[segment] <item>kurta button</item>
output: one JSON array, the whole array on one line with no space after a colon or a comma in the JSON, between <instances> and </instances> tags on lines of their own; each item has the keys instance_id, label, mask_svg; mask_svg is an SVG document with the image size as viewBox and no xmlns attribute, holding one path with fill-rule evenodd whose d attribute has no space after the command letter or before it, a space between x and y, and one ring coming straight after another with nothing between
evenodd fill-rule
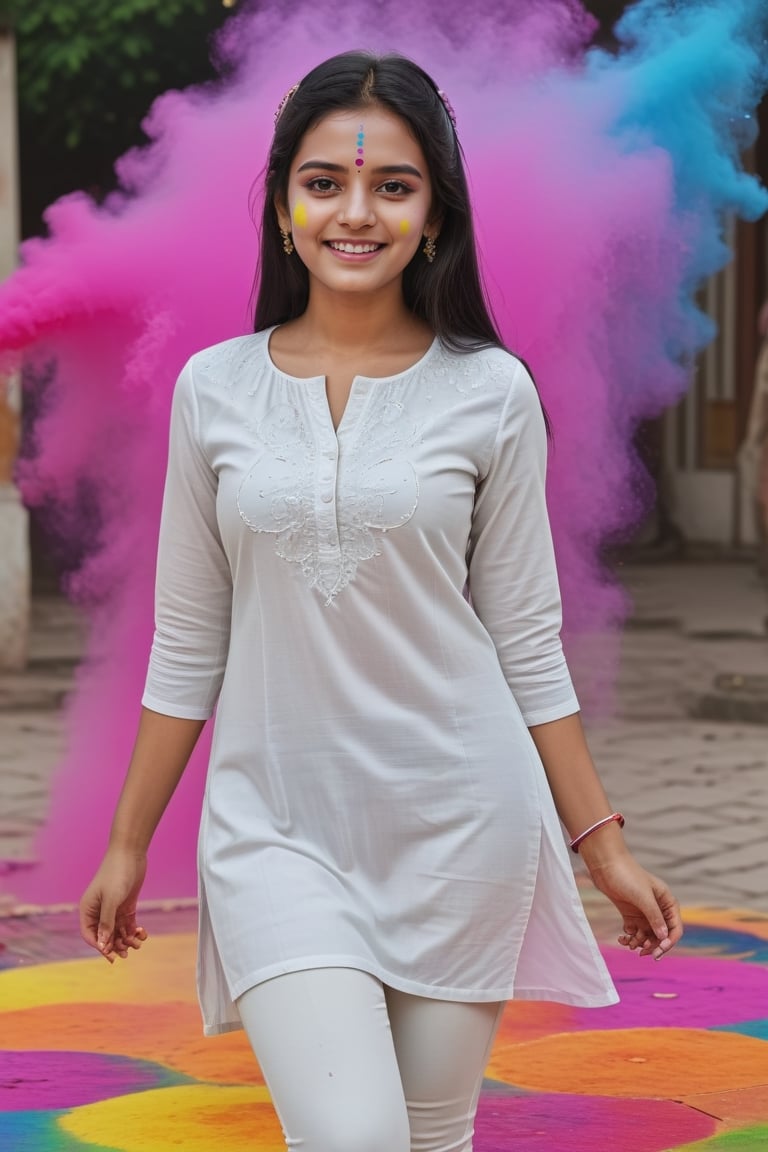
<instances>
[{"instance_id":1,"label":"kurta button","mask_svg":"<svg viewBox=\"0 0 768 1152\"><path fill-rule=\"evenodd\" d=\"M321 496L322 501L328 503L333 500L333 492L324 492Z\"/></svg>"}]
</instances>

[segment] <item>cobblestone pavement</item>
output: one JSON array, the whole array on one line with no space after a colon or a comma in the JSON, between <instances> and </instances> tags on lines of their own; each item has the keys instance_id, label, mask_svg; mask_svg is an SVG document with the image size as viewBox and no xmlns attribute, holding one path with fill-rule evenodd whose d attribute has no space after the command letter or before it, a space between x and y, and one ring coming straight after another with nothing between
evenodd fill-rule
<instances>
[{"instance_id":1,"label":"cobblestone pavement","mask_svg":"<svg viewBox=\"0 0 768 1152\"><path fill-rule=\"evenodd\" d=\"M589 723L590 744L613 803L627 815L626 837L642 862L669 882L683 904L747 908L768 913L768 687L768 639L765 632L766 592L746 563L635 564L622 571L636 608L623 639L616 717ZM12 867L32 859L32 839L46 812L49 779L64 745L61 703L72 682L82 641L82 625L73 609L53 597L34 603L31 664L23 674L0 674L0 867L11 872L4 887L12 889ZM733 677L732 683L754 687L749 723L707 718L724 715L716 700L728 694L712 688L717 676ZM601 899L584 887L585 901L594 921L602 921ZM5 897L6 913L13 901Z\"/></svg>"},{"instance_id":2,"label":"cobblestone pavement","mask_svg":"<svg viewBox=\"0 0 768 1152\"><path fill-rule=\"evenodd\" d=\"M623 637L618 714L611 723L590 725L590 745L613 803L627 815L626 839L641 861L671 884L682 903L749 908L768 913L768 636L765 629L768 596L749 565L733 564L637 565L624 574L635 603L634 616ZM722 715L714 680L724 677L757 684L748 714L763 723L726 722L708 717Z\"/></svg>"},{"instance_id":3,"label":"cobblestone pavement","mask_svg":"<svg viewBox=\"0 0 768 1152\"><path fill-rule=\"evenodd\" d=\"M34 600L32 608L29 666L23 673L0 672L0 870L32 858L32 840L46 813L50 778L66 746L62 706L71 688L82 648L83 626L78 614L64 601L54 596Z\"/></svg>"}]
</instances>

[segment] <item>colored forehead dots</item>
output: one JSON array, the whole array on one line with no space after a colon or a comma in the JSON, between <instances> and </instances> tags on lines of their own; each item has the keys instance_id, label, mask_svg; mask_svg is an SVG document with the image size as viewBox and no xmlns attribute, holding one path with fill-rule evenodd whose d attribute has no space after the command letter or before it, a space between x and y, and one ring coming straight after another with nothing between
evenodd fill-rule
<instances>
[{"instance_id":1,"label":"colored forehead dots","mask_svg":"<svg viewBox=\"0 0 768 1152\"><path fill-rule=\"evenodd\" d=\"M364 125L360 124L357 136L357 157L355 161L355 166L360 170L364 164Z\"/></svg>"}]
</instances>

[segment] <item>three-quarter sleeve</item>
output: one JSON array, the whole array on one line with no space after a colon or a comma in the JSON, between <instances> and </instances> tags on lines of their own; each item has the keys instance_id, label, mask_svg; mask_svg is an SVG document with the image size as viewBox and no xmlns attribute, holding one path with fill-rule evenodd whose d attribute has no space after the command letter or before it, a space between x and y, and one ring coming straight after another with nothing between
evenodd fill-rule
<instances>
[{"instance_id":1,"label":"three-quarter sleeve","mask_svg":"<svg viewBox=\"0 0 768 1152\"><path fill-rule=\"evenodd\" d=\"M545 494L547 440L540 400L533 381L521 363L516 363L500 419L495 444L487 471L477 487L468 555L470 596L473 607L494 642L505 677L528 726L555 720L580 710L559 638L562 621L561 601Z\"/></svg>"},{"instance_id":2,"label":"three-quarter sleeve","mask_svg":"<svg viewBox=\"0 0 768 1152\"><path fill-rule=\"evenodd\" d=\"M188 363L176 383L171 412L169 455L160 526L155 593L155 630L142 704L153 711L185 719L207 719L213 712L222 682L229 644L232 589L231 570L220 539L216 515L217 477L201 448L199 422L192 369Z\"/></svg>"}]
</instances>

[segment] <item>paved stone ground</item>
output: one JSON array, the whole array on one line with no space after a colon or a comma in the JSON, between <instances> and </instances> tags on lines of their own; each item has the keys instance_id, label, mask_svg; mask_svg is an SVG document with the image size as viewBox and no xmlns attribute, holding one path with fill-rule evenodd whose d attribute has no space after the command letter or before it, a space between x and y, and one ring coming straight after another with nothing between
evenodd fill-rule
<instances>
[{"instance_id":1,"label":"paved stone ground","mask_svg":"<svg viewBox=\"0 0 768 1152\"><path fill-rule=\"evenodd\" d=\"M768 596L748 564L637 565L626 570L625 581L634 598L635 612L623 639L617 716L612 722L589 725L590 744L612 801L627 817L626 838L641 861L671 884L681 903L750 908L768 913L768 692L756 691L749 714L763 723L725 722L705 717L720 714L715 680L724 675L762 683L768 676L768 636L765 630Z\"/></svg>"},{"instance_id":2,"label":"paved stone ground","mask_svg":"<svg viewBox=\"0 0 768 1152\"><path fill-rule=\"evenodd\" d=\"M32 840L46 813L50 777L64 749L64 729L61 709L66 696L71 689L82 646L83 626L78 614L64 601L54 596L34 600L32 610L29 666L24 673L0 673L0 870L7 870L11 864L32 859Z\"/></svg>"},{"instance_id":3,"label":"paved stone ground","mask_svg":"<svg viewBox=\"0 0 768 1152\"><path fill-rule=\"evenodd\" d=\"M611 721L594 721L588 725L592 749L614 804L626 813L628 840L644 864L667 879L683 904L743 907L768 913L768 695L757 678L768 676L767 596L748 563L639 564L625 567L622 574L636 607L623 639L617 713ZM13 865L31 860L33 834L45 817L49 781L64 741L60 703L71 686L81 645L82 624L74 610L51 596L34 603L31 667L23 674L0 674L0 863L12 875ZM715 678L724 674L756 685L750 723L705 718L724 714L710 703L724 693L712 691ZM612 926L598 897L586 886L583 893L593 922ZM62 913L62 930L71 940L69 914ZM179 914L189 920L193 911L180 909ZM9 920L2 931L8 940Z\"/></svg>"}]
</instances>

